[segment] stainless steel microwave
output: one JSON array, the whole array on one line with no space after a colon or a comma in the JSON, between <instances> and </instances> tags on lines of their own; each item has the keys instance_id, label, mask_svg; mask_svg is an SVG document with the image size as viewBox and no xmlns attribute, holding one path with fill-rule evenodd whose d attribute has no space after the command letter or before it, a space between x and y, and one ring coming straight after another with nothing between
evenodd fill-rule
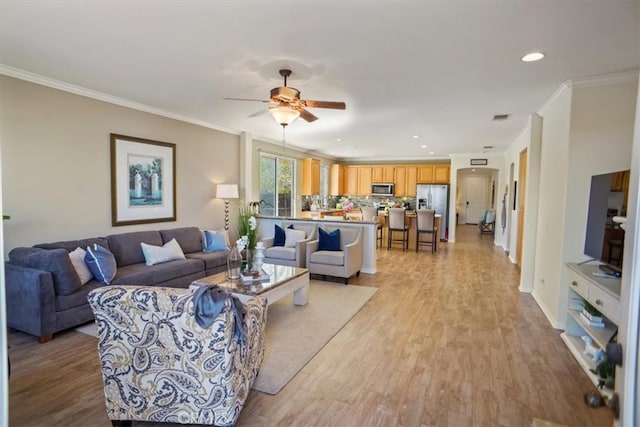
<instances>
[{"instance_id":1,"label":"stainless steel microwave","mask_svg":"<svg viewBox=\"0 0 640 427\"><path fill-rule=\"evenodd\" d=\"M394 194L394 184L392 183L373 183L371 187L371 193L372 195L383 196L393 196Z\"/></svg>"}]
</instances>

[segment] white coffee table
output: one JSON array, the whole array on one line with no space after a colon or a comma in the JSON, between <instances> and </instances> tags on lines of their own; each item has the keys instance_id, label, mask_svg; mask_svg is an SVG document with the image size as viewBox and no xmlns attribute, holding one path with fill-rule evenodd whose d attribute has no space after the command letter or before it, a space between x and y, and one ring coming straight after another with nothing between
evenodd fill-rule
<instances>
[{"instance_id":1,"label":"white coffee table","mask_svg":"<svg viewBox=\"0 0 640 427\"><path fill-rule=\"evenodd\" d=\"M270 264L263 264L263 269L269 276L269 280L254 282L244 282L241 280L228 280L226 272L220 273L202 278L191 283L196 286L208 285L206 286L214 285L227 289L233 293L247 295L257 295L266 298L268 306L293 292L293 301L295 305L306 305L308 302L309 278L309 271L304 268L285 266Z\"/></svg>"}]
</instances>

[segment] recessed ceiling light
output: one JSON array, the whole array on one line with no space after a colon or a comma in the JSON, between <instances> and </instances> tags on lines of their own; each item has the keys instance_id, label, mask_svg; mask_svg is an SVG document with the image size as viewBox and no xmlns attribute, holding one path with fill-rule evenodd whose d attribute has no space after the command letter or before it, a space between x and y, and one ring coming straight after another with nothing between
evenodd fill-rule
<instances>
[{"instance_id":1,"label":"recessed ceiling light","mask_svg":"<svg viewBox=\"0 0 640 427\"><path fill-rule=\"evenodd\" d=\"M430 151L429 154L434 155L432 154L436 154L432 151Z\"/></svg>"},{"instance_id":2,"label":"recessed ceiling light","mask_svg":"<svg viewBox=\"0 0 640 427\"><path fill-rule=\"evenodd\" d=\"M336 140L337 142L341 142L344 140L341 138L337 138Z\"/></svg>"},{"instance_id":3,"label":"recessed ceiling light","mask_svg":"<svg viewBox=\"0 0 640 427\"><path fill-rule=\"evenodd\" d=\"M418 135L413 135L412 138L417 139L421 137Z\"/></svg>"},{"instance_id":4,"label":"recessed ceiling light","mask_svg":"<svg viewBox=\"0 0 640 427\"><path fill-rule=\"evenodd\" d=\"M538 61L544 58L544 54L540 52L532 52L523 56L521 59L524 62L533 62Z\"/></svg>"},{"instance_id":5,"label":"recessed ceiling light","mask_svg":"<svg viewBox=\"0 0 640 427\"><path fill-rule=\"evenodd\" d=\"M428 147L426 146L428 145L421 145L421 149L422 147L423 149Z\"/></svg>"}]
</instances>

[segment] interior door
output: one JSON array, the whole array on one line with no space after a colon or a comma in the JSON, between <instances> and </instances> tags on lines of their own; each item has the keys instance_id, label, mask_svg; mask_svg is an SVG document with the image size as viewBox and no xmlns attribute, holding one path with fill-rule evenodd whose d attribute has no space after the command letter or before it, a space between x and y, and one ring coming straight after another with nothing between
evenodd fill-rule
<instances>
[{"instance_id":1,"label":"interior door","mask_svg":"<svg viewBox=\"0 0 640 427\"><path fill-rule=\"evenodd\" d=\"M467 198L465 212L466 210L465 220L467 224L478 224L482 218L486 209L487 198L488 190L487 186L488 182L486 178L482 176L470 175L466 179L466 196Z\"/></svg>"}]
</instances>

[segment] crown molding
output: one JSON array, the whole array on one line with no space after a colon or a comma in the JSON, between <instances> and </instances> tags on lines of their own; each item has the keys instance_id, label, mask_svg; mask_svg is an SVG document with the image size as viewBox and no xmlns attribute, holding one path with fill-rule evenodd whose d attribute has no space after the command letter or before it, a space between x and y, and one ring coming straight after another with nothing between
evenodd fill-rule
<instances>
[{"instance_id":1,"label":"crown molding","mask_svg":"<svg viewBox=\"0 0 640 427\"><path fill-rule=\"evenodd\" d=\"M601 86L616 84L629 83L638 81L638 68L628 70L604 75L583 77L571 79L561 83L551 96L547 100L536 112L538 115L543 116L546 111L557 99L576 88L583 88Z\"/></svg>"},{"instance_id":2,"label":"crown molding","mask_svg":"<svg viewBox=\"0 0 640 427\"><path fill-rule=\"evenodd\" d=\"M539 116L544 117L545 113L551 105L555 103L558 99L567 94L571 94L572 85L570 80L565 82L561 83L558 87L553 93L545 102L536 112Z\"/></svg>"},{"instance_id":3,"label":"crown molding","mask_svg":"<svg viewBox=\"0 0 640 427\"><path fill-rule=\"evenodd\" d=\"M236 135L240 135L241 131L234 130L215 125L211 123L177 114L139 103L75 85L9 66L0 63L0 74L59 90L70 93L108 103L144 112L176 120L219 131Z\"/></svg>"},{"instance_id":4,"label":"crown molding","mask_svg":"<svg viewBox=\"0 0 640 427\"><path fill-rule=\"evenodd\" d=\"M637 68L610 74L597 76L591 76L578 78L570 80L572 88L579 88L599 86L634 82L638 80L638 69Z\"/></svg>"}]
</instances>

